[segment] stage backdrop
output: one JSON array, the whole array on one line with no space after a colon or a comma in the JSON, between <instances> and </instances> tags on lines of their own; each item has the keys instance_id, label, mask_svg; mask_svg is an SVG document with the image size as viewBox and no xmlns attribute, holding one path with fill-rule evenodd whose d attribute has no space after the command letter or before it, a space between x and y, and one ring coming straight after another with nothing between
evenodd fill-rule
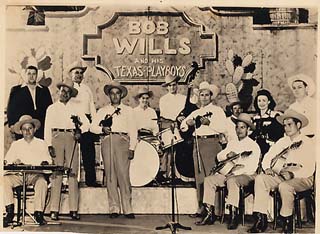
<instances>
[{"instance_id":1,"label":"stage backdrop","mask_svg":"<svg viewBox=\"0 0 320 234\"><path fill-rule=\"evenodd\" d=\"M118 80L127 86L129 93L123 102L133 107L137 105L133 97L140 86L148 86L155 94L150 107L158 108L159 98L167 92L160 86L166 74L178 75L182 77L179 92L186 93L187 89L184 84L193 61L197 62L201 68L196 77L195 84L205 80L220 87L220 94L214 102L224 108L228 101L225 94L225 86L239 78L231 69L226 67L226 60L234 62L235 54L243 59L247 57L255 66L252 72L252 78L260 83L253 87L253 94L262 87L271 91L277 103L276 109L284 111L294 100L286 79L296 73L304 73L316 80L316 69L317 27L311 23L276 25L253 24L255 11L249 8L238 9L215 9L211 7L192 7L186 8L172 7L160 8L156 7L116 8L108 6L91 6L75 12L45 12L45 26L26 26L29 12L25 6L8 6L6 10L6 64L5 95L6 101L11 87L22 82L23 70L27 63L35 59L40 67L39 75L44 85L48 85L55 101L57 97L56 83L68 77L67 67L74 61L80 59L88 66L84 82L90 86L93 92L97 109L110 102L103 92L103 87L113 79ZM6 130L5 150L9 146L10 139ZM240 89L241 81L235 86Z\"/></svg>"}]
</instances>

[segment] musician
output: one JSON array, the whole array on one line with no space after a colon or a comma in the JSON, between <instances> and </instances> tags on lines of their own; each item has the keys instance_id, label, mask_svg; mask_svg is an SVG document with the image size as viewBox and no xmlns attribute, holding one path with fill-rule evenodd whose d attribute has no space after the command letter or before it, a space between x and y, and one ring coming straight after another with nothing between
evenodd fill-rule
<instances>
[{"instance_id":1,"label":"musician","mask_svg":"<svg viewBox=\"0 0 320 234\"><path fill-rule=\"evenodd\" d=\"M101 144L102 155L107 179L107 183L109 207L111 213L110 218L118 218L120 211L120 201L118 191L118 186L120 190L121 204L125 218L134 219L135 217L132 210L132 206L131 202L132 198L132 194L129 174L130 160L132 160L134 156L134 151L137 141L137 132L134 119L133 118L133 112L131 107L124 105L121 101L127 94L127 90L125 86L120 85L120 83L114 81L109 84L104 86L104 92L110 99L111 103L106 106L99 109L96 116L93 120L91 127L91 131L97 134L102 134L105 136Z\"/></svg>"},{"instance_id":2,"label":"musician","mask_svg":"<svg viewBox=\"0 0 320 234\"><path fill-rule=\"evenodd\" d=\"M91 124L92 118L96 113L92 91L87 85L82 82L84 78L84 74L87 68L82 65L81 61L74 61L69 67L69 73L71 78L74 83L74 88L78 89L78 95L70 99L70 102L83 112ZM94 142L97 136L89 131L82 133L80 140L80 147L82 154L83 165L85 173L85 182L87 186L92 187L100 187L101 185L97 184L96 180L95 161L95 147Z\"/></svg>"},{"instance_id":3,"label":"musician","mask_svg":"<svg viewBox=\"0 0 320 234\"><path fill-rule=\"evenodd\" d=\"M164 130L165 129L170 128L174 125L177 118L180 113L183 109L185 105L186 100L186 96L178 93L178 82L180 78L179 76L175 76L168 74L165 78L165 82L161 86L167 88L168 93L163 96L159 99L159 105L161 121L161 125L160 130ZM170 162L171 149L165 150L160 163L160 172L163 173L166 177L170 177L170 172L171 172L170 168L171 160Z\"/></svg>"},{"instance_id":4,"label":"musician","mask_svg":"<svg viewBox=\"0 0 320 234\"><path fill-rule=\"evenodd\" d=\"M189 128L196 129L193 134L195 137L193 155L194 167L198 201L199 203L199 208L196 215L197 217L201 213L201 209L204 177L209 175L211 169L216 163L216 156L221 151L221 147L219 143L219 133L228 136L227 121L225 114L221 107L215 106L212 102L218 94L219 90L217 86L208 84L210 83L205 81L199 84L199 94L200 108L194 111L181 122L181 130L185 133Z\"/></svg>"},{"instance_id":5,"label":"musician","mask_svg":"<svg viewBox=\"0 0 320 234\"><path fill-rule=\"evenodd\" d=\"M134 98L139 101L139 105L133 109L134 118L136 122L136 126L138 130L138 135L141 136L146 135L144 134L150 135L150 134L155 136L159 131L159 128L157 122L157 115L154 109L150 108L149 105L149 99L153 96L153 92L144 87L143 87L139 89L137 94Z\"/></svg>"},{"instance_id":6,"label":"musician","mask_svg":"<svg viewBox=\"0 0 320 234\"><path fill-rule=\"evenodd\" d=\"M7 111L7 117L10 130L16 122L18 122L19 118L23 115L29 115L39 120L41 124L40 128L35 134L36 137L43 139L44 137L44 123L47 107L52 104L52 100L50 92L48 88L39 84L38 73L38 68L36 64L32 64L30 63L27 67L25 72L26 80L23 84L12 87L9 98L8 102ZM15 134L15 139L20 139L22 136L15 133L11 129L11 132Z\"/></svg>"},{"instance_id":7,"label":"musician","mask_svg":"<svg viewBox=\"0 0 320 234\"><path fill-rule=\"evenodd\" d=\"M255 180L255 194L253 211L255 212L256 220L254 226L247 231L255 233L258 232L264 232L267 228L267 212L268 206L269 192L273 189L278 188L281 196L282 204L280 214L283 218L283 233L292 233L293 212L294 200L294 194L297 192L306 190L311 188L313 184L313 176L315 169L315 144L314 139L309 138L302 134L300 130L308 125L308 121L307 117L293 110L289 109L282 115L276 118L283 125L285 130L286 136L280 139L273 145L265 156L262 164L265 174L258 175ZM280 166L281 170L276 170L277 166L273 166L274 162L278 162L282 162ZM280 160L279 156L285 156L286 160Z\"/></svg>"},{"instance_id":8,"label":"musician","mask_svg":"<svg viewBox=\"0 0 320 234\"><path fill-rule=\"evenodd\" d=\"M238 100L237 100L231 103L226 107L226 111L227 113L230 112L231 114L231 115L227 117L228 123L229 128L232 129L231 132L236 132L232 131L234 129L236 124L235 123L233 120L235 117L235 119L243 112L242 103ZM229 136L229 139L224 139L220 141L226 143L229 141L234 140L238 140L238 138L236 134L234 135Z\"/></svg>"},{"instance_id":9,"label":"musician","mask_svg":"<svg viewBox=\"0 0 320 234\"><path fill-rule=\"evenodd\" d=\"M76 96L79 92L73 87L73 83L70 79L60 82L56 85L59 90L59 100L48 107L45 123L45 139L49 147L49 151L56 165L70 168L68 175L69 201L70 216L74 220L79 220L80 218L78 212L79 194L78 181L77 181L79 165L78 142L81 136L81 133L87 132L89 128L89 122L84 113L73 104L69 102L71 98ZM51 220L58 220L60 204L62 177L62 172L55 172L52 183L51 200ZM74 123L73 117L78 119L78 124Z\"/></svg>"},{"instance_id":10,"label":"musician","mask_svg":"<svg viewBox=\"0 0 320 234\"><path fill-rule=\"evenodd\" d=\"M269 91L265 89L262 89L258 91L256 96L254 100L254 107L256 111L256 115L252 118L255 125L255 129L250 136L253 139L257 142L261 149L262 157L268 151L271 145L283 136L284 132L282 125L276 121L276 117L282 113L274 110L276 103L274 99Z\"/></svg>"},{"instance_id":11,"label":"musician","mask_svg":"<svg viewBox=\"0 0 320 234\"><path fill-rule=\"evenodd\" d=\"M37 166L38 165L47 165L52 162L51 158L48 151L48 147L45 141L34 136L36 131L39 129L41 124L39 120L35 119L28 115L23 115L13 127L16 134L22 134L23 138L13 142L8 151L5 157L5 162L8 164L24 164ZM47 182L42 174L37 173L27 174L26 181L26 185L33 185L35 190L34 201L34 219L41 225L46 224L43 215L46 200L47 186ZM5 207L7 213L3 220L3 226L6 227L13 221L14 213L14 197L12 189L20 185L23 185L23 179L21 173L9 172L3 176L3 194Z\"/></svg>"},{"instance_id":12,"label":"musician","mask_svg":"<svg viewBox=\"0 0 320 234\"><path fill-rule=\"evenodd\" d=\"M314 136L316 128L316 99L311 97L315 94L315 85L313 80L308 76L303 74L299 74L288 78L288 84L292 91L295 97L296 101L289 106L289 108L301 113L307 117L309 121L308 126L302 129L302 133L310 137Z\"/></svg>"},{"instance_id":13,"label":"musician","mask_svg":"<svg viewBox=\"0 0 320 234\"><path fill-rule=\"evenodd\" d=\"M237 127L235 127L238 138L237 140L229 141L226 148L222 151L218 153L217 158L219 162L234 158L231 162L235 164L229 173L229 171L220 171L214 172L215 174L205 177L204 182L204 192L203 203L206 209L206 214L201 221L196 222L197 225L213 224L216 218L214 213L215 195L217 187L224 187L226 183L228 191L228 198L226 203L229 205L230 215L230 220L228 225L228 229L236 229L238 225L238 216L239 198L240 186L247 186L250 182L254 180L255 172L257 168L260 155L260 149L257 143L248 137L249 128L254 129L254 127L250 115L242 112L237 118L232 118ZM239 158L236 154L240 154Z\"/></svg>"}]
</instances>

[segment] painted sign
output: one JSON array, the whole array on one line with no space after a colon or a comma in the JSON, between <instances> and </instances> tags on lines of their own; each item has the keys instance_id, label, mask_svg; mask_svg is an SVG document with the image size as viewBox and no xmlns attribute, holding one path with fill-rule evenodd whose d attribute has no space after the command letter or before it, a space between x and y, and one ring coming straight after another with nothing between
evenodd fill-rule
<instances>
[{"instance_id":1,"label":"painted sign","mask_svg":"<svg viewBox=\"0 0 320 234\"><path fill-rule=\"evenodd\" d=\"M212 61L217 59L217 38L216 34L210 32L206 32L204 26L190 20L186 14L181 12L119 12L114 14L109 21L97 27L95 34L85 34L83 38L83 60L94 60L96 67L106 73L110 78L125 83L140 83L157 84L163 82L165 76L169 74L182 77L181 82L185 81L191 66L192 61L196 61L200 64L200 68L205 68L205 61Z\"/></svg>"}]
</instances>

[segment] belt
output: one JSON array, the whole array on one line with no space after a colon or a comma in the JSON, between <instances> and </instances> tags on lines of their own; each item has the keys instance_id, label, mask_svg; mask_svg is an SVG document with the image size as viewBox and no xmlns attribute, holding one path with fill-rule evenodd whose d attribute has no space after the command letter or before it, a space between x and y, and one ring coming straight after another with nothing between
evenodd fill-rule
<instances>
[{"instance_id":1,"label":"belt","mask_svg":"<svg viewBox=\"0 0 320 234\"><path fill-rule=\"evenodd\" d=\"M303 166L301 164L293 163L286 163L285 162L284 167L291 167L289 166L298 167L296 166L301 167Z\"/></svg>"},{"instance_id":2,"label":"belt","mask_svg":"<svg viewBox=\"0 0 320 234\"><path fill-rule=\"evenodd\" d=\"M206 135L202 136L198 136L196 137L202 139L215 138L219 138L219 134L214 134L212 135Z\"/></svg>"},{"instance_id":3,"label":"belt","mask_svg":"<svg viewBox=\"0 0 320 234\"><path fill-rule=\"evenodd\" d=\"M73 132L73 129L65 129L53 128L52 131L65 132Z\"/></svg>"},{"instance_id":4,"label":"belt","mask_svg":"<svg viewBox=\"0 0 320 234\"><path fill-rule=\"evenodd\" d=\"M111 132L108 134L104 134L106 133L99 134L102 136L108 136L109 134L116 135L128 135L128 133L122 132Z\"/></svg>"}]
</instances>

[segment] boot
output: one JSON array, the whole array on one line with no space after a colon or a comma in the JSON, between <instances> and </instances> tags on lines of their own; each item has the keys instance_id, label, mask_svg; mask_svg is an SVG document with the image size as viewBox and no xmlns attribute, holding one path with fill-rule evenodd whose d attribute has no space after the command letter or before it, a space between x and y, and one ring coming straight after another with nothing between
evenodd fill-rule
<instances>
[{"instance_id":1,"label":"boot","mask_svg":"<svg viewBox=\"0 0 320 234\"><path fill-rule=\"evenodd\" d=\"M36 221L39 225L43 225L47 223L46 222L43 215L43 212L39 211L35 211L34 213L34 217Z\"/></svg>"},{"instance_id":2,"label":"boot","mask_svg":"<svg viewBox=\"0 0 320 234\"><path fill-rule=\"evenodd\" d=\"M267 215L265 214L263 214L259 212L257 212L256 214L255 212L256 220L253 226L253 227L248 230L248 233L264 233L268 226L267 217Z\"/></svg>"},{"instance_id":3,"label":"boot","mask_svg":"<svg viewBox=\"0 0 320 234\"><path fill-rule=\"evenodd\" d=\"M215 213L214 210L214 206L208 204L204 204L206 212L206 213L201 221L198 221L194 224L199 225L213 225L216 219Z\"/></svg>"},{"instance_id":4,"label":"boot","mask_svg":"<svg viewBox=\"0 0 320 234\"><path fill-rule=\"evenodd\" d=\"M289 233L287 234L291 233L289 234L293 233L293 216L291 215L292 216L284 217L283 218L283 226L282 233L287 233L285 234Z\"/></svg>"},{"instance_id":5,"label":"boot","mask_svg":"<svg viewBox=\"0 0 320 234\"><path fill-rule=\"evenodd\" d=\"M238 213L238 208L234 206L231 206L230 204L229 208L230 218L229 223L227 228L230 230L232 230L237 229L238 225L238 218L239 220Z\"/></svg>"},{"instance_id":6,"label":"boot","mask_svg":"<svg viewBox=\"0 0 320 234\"><path fill-rule=\"evenodd\" d=\"M13 221L14 215L14 204L9 204L11 205L8 205L5 207L6 211L6 215L3 219L3 227L8 227L10 223L14 222Z\"/></svg>"}]
</instances>

